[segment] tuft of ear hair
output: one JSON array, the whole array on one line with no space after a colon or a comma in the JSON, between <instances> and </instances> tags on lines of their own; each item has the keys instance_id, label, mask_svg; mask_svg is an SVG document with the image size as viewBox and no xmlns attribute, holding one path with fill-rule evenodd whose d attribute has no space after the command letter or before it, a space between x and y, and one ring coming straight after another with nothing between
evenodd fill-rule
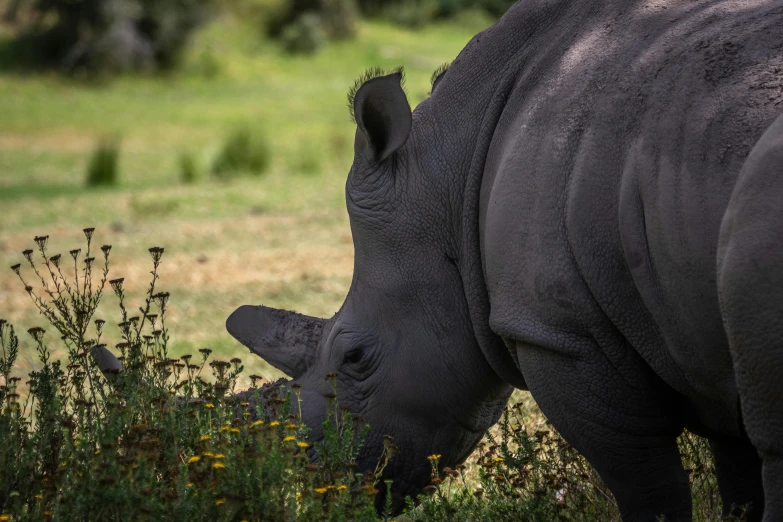
<instances>
[{"instance_id":1,"label":"tuft of ear hair","mask_svg":"<svg viewBox=\"0 0 783 522\"><path fill-rule=\"evenodd\" d=\"M347 95L347 104L350 116L352 122L356 124L356 120L354 112L354 103L357 92L361 88L363 84L372 79L396 73L400 74L400 87L405 91L405 76L403 67L399 65L399 67L386 71L379 67L375 67L368 69L358 78L354 82Z\"/></svg>"},{"instance_id":2,"label":"tuft of ear hair","mask_svg":"<svg viewBox=\"0 0 783 522\"><path fill-rule=\"evenodd\" d=\"M447 71L451 65L451 62L445 62L438 67L432 74L430 79L431 87L431 94L434 90L437 82Z\"/></svg>"}]
</instances>

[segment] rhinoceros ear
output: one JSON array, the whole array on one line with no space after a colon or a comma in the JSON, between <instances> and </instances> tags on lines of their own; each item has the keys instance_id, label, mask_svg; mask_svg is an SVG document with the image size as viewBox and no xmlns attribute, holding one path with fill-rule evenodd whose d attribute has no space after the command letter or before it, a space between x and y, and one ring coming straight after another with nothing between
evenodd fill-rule
<instances>
[{"instance_id":1,"label":"rhinoceros ear","mask_svg":"<svg viewBox=\"0 0 783 522\"><path fill-rule=\"evenodd\" d=\"M358 127L356 137L357 150L365 151L373 157L374 161L380 162L386 159L405 144L410 133L412 122L411 110L402 86L403 74L400 70L389 75L373 77L362 83L353 97L353 113Z\"/></svg>"},{"instance_id":2,"label":"rhinoceros ear","mask_svg":"<svg viewBox=\"0 0 783 522\"><path fill-rule=\"evenodd\" d=\"M303 315L293 312L260 306L245 305L238 308L226 321L226 327L229 333L256 354L291 377L296 378L303 374L311 364L314 359L321 337L323 326L326 320Z\"/></svg>"}]
</instances>

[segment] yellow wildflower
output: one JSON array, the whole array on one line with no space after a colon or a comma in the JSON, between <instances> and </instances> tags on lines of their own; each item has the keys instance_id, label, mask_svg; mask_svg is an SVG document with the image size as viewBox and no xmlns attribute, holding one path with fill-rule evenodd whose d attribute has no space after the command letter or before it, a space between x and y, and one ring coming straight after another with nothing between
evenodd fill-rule
<instances>
[{"instance_id":1,"label":"yellow wildflower","mask_svg":"<svg viewBox=\"0 0 783 522\"><path fill-rule=\"evenodd\" d=\"M52 515L51 511L44 511L43 514L44 516L51 517Z\"/></svg>"},{"instance_id":2,"label":"yellow wildflower","mask_svg":"<svg viewBox=\"0 0 783 522\"><path fill-rule=\"evenodd\" d=\"M324 494L329 490L325 487L319 487L321 488L316 488L313 490L317 493L322 494Z\"/></svg>"},{"instance_id":3,"label":"yellow wildflower","mask_svg":"<svg viewBox=\"0 0 783 522\"><path fill-rule=\"evenodd\" d=\"M335 489L335 486L333 485L328 485L325 487L329 490Z\"/></svg>"},{"instance_id":4,"label":"yellow wildflower","mask_svg":"<svg viewBox=\"0 0 783 522\"><path fill-rule=\"evenodd\" d=\"M240 433L240 429L238 428L231 428L230 431L232 433Z\"/></svg>"},{"instance_id":5,"label":"yellow wildflower","mask_svg":"<svg viewBox=\"0 0 783 522\"><path fill-rule=\"evenodd\" d=\"M198 462L201 458L200 456L194 455L195 456L191 456L188 460L187 463L190 464Z\"/></svg>"},{"instance_id":6,"label":"yellow wildflower","mask_svg":"<svg viewBox=\"0 0 783 522\"><path fill-rule=\"evenodd\" d=\"M36 497L35 498L40 500L43 499L43 495L42 494L38 494L34 496Z\"/></svg>"},{"instance_id":7,"label":"yellow wildflower","mask_svg":"<svg viewBox=\"0 0 783 522\"><path fill-rule=\"evenodd\" d=\"M280 425L280 422L278 421L274 421L269 424L271 428L272 427L275 427Z\"/></svg>"},{"instance_id":8,"label":"yellow wildflower","mask_svg":"<svg viewBox=\"0 0 783 522\"><path fill-rule=\"evenodd\" d=\"M287 423L285 426L286 429L290 429L292 430L297 429L300 427L296 424L292 423Z\"/></svg>"},{"instance_id":9,"label":"yellow wildflower","mask_svg":"<svg viewBox=\"0 0 783 522\"><path fill-rule=\"evenodd\" d=\"M194 484L193 483L189 483L188 482L187 487L194 487Z\"/></svg>"},{"instance_id":10,"label":"yellow wildflower","mask_svg":"<svg viewBox=\"0 0 783 522\"><path fill-rule=\"evenodd\" d=\"M175 390L171 389L169 389L168 392L170 394L175 394L176 392Z\"/></svg>"},{"instance_id":11,"label":"yellow wildflower","mask_svg":"<svg viewBox=\"0 0 783 522\"><path fill-rule=\"evenodd\" d=\"M263 425L265 421L261 420L257 420L251 424L251 428L257 427Z\"/></svg>"},{"instance_id":12,"label":"yellow wildflower","mask_svg":"<svg viewBox=\"0 0 783 522\"><path fill-rule=\"evenodd\" d=\"M97 450L96 450L94 454L96 455L100 455L100 453L101 453L99 449Z\"/></svg>"},{"instance_id":13,"label":"yellow wildflower","mask_svg":"<svg viewBox=\"0 0 783 522\"><path fill-rule=\"evenodd\" d=\"M225 499L219 499L215 502L216 506L219 506L225 503Z\"/></svg>"},{"instance_id":14,"label":"yellow wildflower","mask_svg":"<svg viewBox=\"0 0 783 522\"><path fill-rule=\"evenodd\" d=\"M219 453L213 456L215 457L213 458L217 459L221 459L225 458L225 455L223 453Z\"/></svg>"},{"instance_id":15,"label":"yellow wildflower","mask_svg":"<svg viewBox=\"0 0 783 522\"><path fill-rule=\"evenodd\" d=\"M441 458L441 454L433 454L427 457L427 458L432 461L434 460L438 460Z\"/></svg>"},{"instance_id":16,"label":"yellow wildflower","mask_svg":"<svg viewBox=\"0 0 783 522\"><path fill-rule=\"evenodd\" d=\"M228 425L224 425L226 426L221 427L219 431L222 432L226 432L230 431L231 427Z\"/></svg>"},{"instance_id":17,"label":"yellow wildflower","mask_svg":"<svg viewBox=\"0 0 783 522\"><path fill-rule=\"evenodd\" d=\"M346 490L347 488L347 486L343 484L342 484L337 487L337 490Z\"/></svg>"},{"instance_id":18,"label":"yellow wildflower","mask_svg":"<svg viewBox=\"0 0 783 522\"><path fill-rule=\"evenodd\" d=\"M292 442L296 441L296 438L293 436L286 436L283 440L283 442Z\"/></svg>"},{"instance_id":19,"label":"yellow wildflower","mask_svg":"<svg viewBox=\"0 0 783 522\"><path fill-rule=\"evenodd\" d=\"M297 502L301 502L302 494L297 492L296 497Z\"/></svg>"},{"instance_id":20,"label":"yellow wildflower","mask_svg":"<svg viewBox=\"0 0 783 522\"><path fill-rule=\"evenodd\" d=\"M497 457L493 459L493 462L496 463L502 462L505 460L501 457Z\"/></svg>"},{"instance_id":21,"label":"yellow wildflower","mask_svg":"<svg viewBox=\"0 0 783 522\"><path fill-rule=\"evenodd\" d=\"M214 407L215 407L213 403L206 403L205 406L205 408L210 409L214 409Z\"/></svg>"},{"instance_id":22,"label":"yellow wildflower","mask_svg":"<svg viewBox=\"0 0 783 522\"><path fill-rule=\"evenodd\" d=\"M11 516L7 514L3 514L1 515L0 516L0 522L5 522L11 520Z\"/></svg>"},{"instance_id":23,"label":"yellow wildflower","mask_svg":"<svg viewBox=\"0 0 783 522\"><path fill-rule=\"evenodd\" d=\"M223 463L219 462L217 462L213 464L213 468L216 469L225 469L226 467Z\"/></svg>"},{"instance_id":24,"label":"yellow wildflower","mask_svg":"<svg viewBox=\"0 0 783 522\"><path fill-rule=\"evenodd\" d=\"M306 442L301 441L297 443L297 446L304 449L308 448L310 445Z\"/></svg>"},{"instance_id":25,"label":"yellow wildflower","mask_svg":"<svg viewBox=\"0 0 783 522\"><path fill-rule=\"evenodd\" d=\"M212 452L207 451L202 454L202 456L211 458L215 456L214 455Z\"/></svg>"},{"instance_id":26,"label":"yellow wildflower","mask_svg":"<svg viewBox=\"0 0 783 522\"><path fill-rule=\"evenodd\" d=\"M204 435L199 438L199 442L204 442L209 441L211 440L211 436L207 435Z\"/></svg>"}]
</instances>

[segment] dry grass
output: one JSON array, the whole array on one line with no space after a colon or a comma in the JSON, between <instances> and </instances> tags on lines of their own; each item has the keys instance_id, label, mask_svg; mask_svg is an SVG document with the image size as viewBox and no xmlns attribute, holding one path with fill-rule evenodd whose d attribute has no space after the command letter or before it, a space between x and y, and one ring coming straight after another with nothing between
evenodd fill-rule
<instances>
[{"instance_id":1,"label":"dry grass","mask_svg":"<svg viewBox=\"0 0 783 522\"><path fill-rule=\"evenodd\" d=\"M353 259L353 249L344 211L324 211L296 216L249 216L204 222L173 222L161 227L151 224L141 224L126 232L97 229L95 239L99 244L111 242L113 246L111 272L114 277L124 277L130 298L139 300L146 287L150 265L146 247L163 245L166 249L163 262L161 287L172 294L168 325L173 335L173 352L179 354L205 346L215 349L221 357L241 356L247 365L245 375L256 373L275 379L279 374L258 358L250 354L225 331L224 322L232 310L243 304L260 304L291 309L312 315L331 316L339 307L350 283ZM45 324L14 274L7 269L0 271L0 308L4 317L22 328ZM20 251L34 246L29 233L15 233L3 236L4 249L0 254L0 263L6 266L23 261ZM82 244L81 230L52 234L50 253L65 252ZM116 299L110 293L105 298L99 315L113 325L116 314ZM18 372L25 373L35 365L25 349ZM108 338L119 338L115 327L107 329ZM156 244L145 245L144 239L153 236Z\"/></svg>"}]
</instances>

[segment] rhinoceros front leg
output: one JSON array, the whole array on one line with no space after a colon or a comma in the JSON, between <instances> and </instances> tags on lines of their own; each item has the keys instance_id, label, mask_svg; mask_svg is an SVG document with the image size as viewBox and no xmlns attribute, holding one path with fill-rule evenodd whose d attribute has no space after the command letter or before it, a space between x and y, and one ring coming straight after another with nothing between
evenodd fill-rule
<instances>
[{"instance_id":1,"label":"rhinoceros front leg","mask_svg":"<svg viewBox=\"0 0 783 522\"><path fill-rule=\"evenodd\" d=\"M690 521L692 508L688 477L683 468L675 439L683 429L674 397L643 364L630 357L610 361L598 345L590 339L584 339L580 347L569 346L568 352L517 343L519 363L533 397L560 434L593 465L614 495L625 522L654 522L663 515L668 522Z\"/></svg>"},{"instance_id":2,"label":"rhinoceros front leg","mask_svg":"<svg viewBox=\"0 0 783 522\"><path fill-rule=\"evenodd\" d=\"M756 450L748 440L729 438L710 438L710 444L715 462L719 489L723 506L723 514L726 518L733 514L738 520L741 515L748 522L757 522L762 520L764 505L764 492L762 482L761 461Z\"/></svg>"}]
</instances>

